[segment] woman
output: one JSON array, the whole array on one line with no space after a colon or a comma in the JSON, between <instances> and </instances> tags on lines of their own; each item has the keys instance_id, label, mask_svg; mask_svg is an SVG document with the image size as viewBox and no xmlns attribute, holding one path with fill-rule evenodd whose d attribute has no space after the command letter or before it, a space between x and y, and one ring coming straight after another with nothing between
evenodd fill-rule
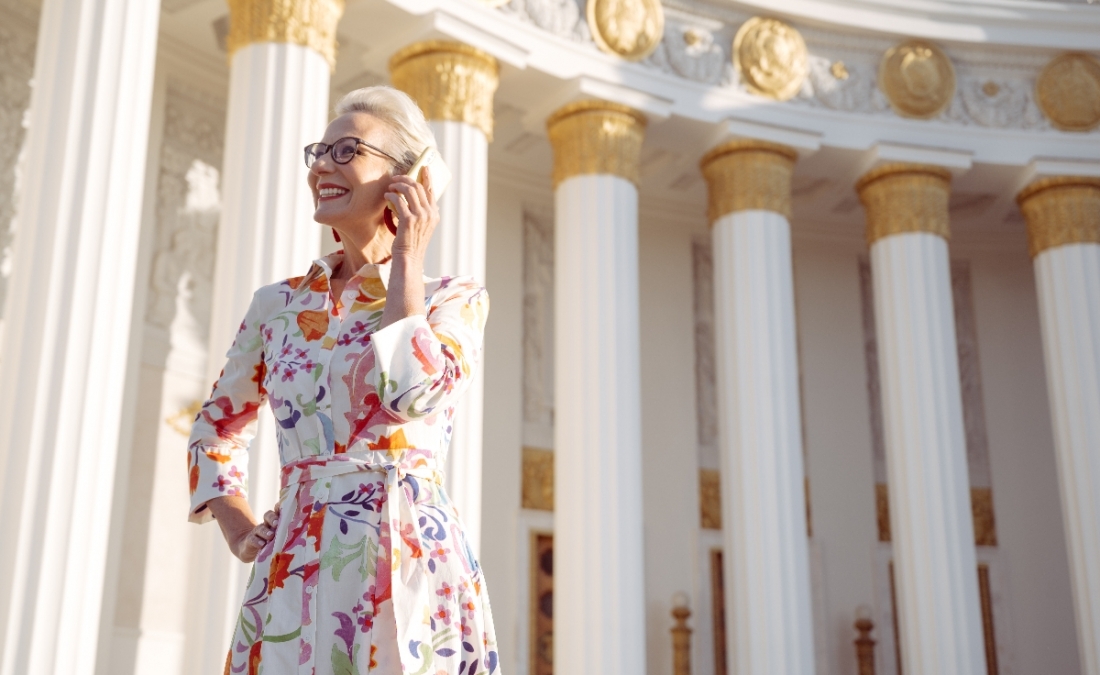
<instances>
[{"instance_id":1,"label":"woman","mask_svg":"<svg viewBox=\"0 0 1100 675\"><path fill-rule=\"evenodd\" d=\"M231 644L226 672L271 675L294 673L473 675L498 672L498 661L491 612L482 573L467 544L459 519L442 486L441 471L450 440L453 412L481 359L483 329L489 305L485 290L470 278L424 278L423 259L439 215L427 170L418 181L404 175L424 148L436 142L421 112L407 95L386 86L350 92L339 104L322 142L306 146L308 181L316 204L315 221L333 227L345 250L315 261L307 275L260 288L255 294L210 397L197 417L188 447L192 522L218 521L231 551L243 561L255 563ZM245 498L248 441L254 436L258 410L269 401L277 422L282 488L278 504L257 524Z\"/></svg>"}]
</instances>

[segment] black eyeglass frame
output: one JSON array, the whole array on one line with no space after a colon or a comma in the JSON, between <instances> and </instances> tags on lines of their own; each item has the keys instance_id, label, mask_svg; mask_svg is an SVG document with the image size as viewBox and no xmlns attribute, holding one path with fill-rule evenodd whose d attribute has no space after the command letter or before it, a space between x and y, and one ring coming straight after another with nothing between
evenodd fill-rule
<instances>
[{"instance_id":1,"label":"black eyeglass frame","mask_svg":"<svg viewBox=\"0 0 1100 675\"><path fill-rule=\"evenodd\" d=\"M330 154L334 162L341 165L349 163L355 156L364 155L359 150L360 144L390 160L397 166L403 164L391 155L378 147L357 137L347 136L336 140L333 144L313 143L304 147L304 158L307 168L312 168L312 164L326 154ZM339 143L350 140L356 143L356 152L342 162L332 151ZM320 152L311 152L316 148Z\"/></svg>"}]
</instances>

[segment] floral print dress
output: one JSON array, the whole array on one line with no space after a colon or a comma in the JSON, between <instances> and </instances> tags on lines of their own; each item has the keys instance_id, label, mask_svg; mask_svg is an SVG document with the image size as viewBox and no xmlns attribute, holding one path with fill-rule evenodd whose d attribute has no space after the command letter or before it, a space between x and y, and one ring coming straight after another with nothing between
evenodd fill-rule
<instances>
[{"instance_id":1,"label":"floral print dress","mask_svg":"<svg viewBox=\"0 0 1100 675\"><path fill-rule=\"evenodd\" d=\"M479 363L489 302L484 288L467 278L425 279L427 316L410 316L379 330L390 266L367 264L348 282L340 298L331 298L328 281L344 255L340 252L315 261L308 274L257 290L227 357L227 363L194 425L187 450L192 522L211 520L206 501L224 495L246 495L248 448L261 407L269 403L276 420L281 466L280 519L275 535L255 561L228 655L226 673L253 675L365 675L370 672L418 675L490 675L499 671L492 615L482 572L467 543L459 517L442 486L441 470L449 444L454 409Z\"/></svg>"}]
</instances>

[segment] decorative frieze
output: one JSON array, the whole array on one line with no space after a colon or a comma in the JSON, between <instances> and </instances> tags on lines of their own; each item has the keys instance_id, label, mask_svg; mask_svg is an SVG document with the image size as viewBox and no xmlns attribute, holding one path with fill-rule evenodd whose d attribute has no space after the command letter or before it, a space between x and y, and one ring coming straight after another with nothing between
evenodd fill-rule
<instances>
[{"instance_id":1,"label":"decorative frieze","mask_svg":"<svg viewBox=\"0 0 1100 675\"><path fill-rule=\"evenodd\" d=\"M1095 102L1100 100L1100 81L1093 58L1081 54L1055 64L1050 104L1040 109L1035 83L1046 62L1044 54L1005 47L953 45L950 57L940 47L920 40L892 46L884 37L873 34L853 35L810 26L795 28L774 20L750 16L735 9L710 5L674 6L665 3L666 22L662 37L641 65L691 81L772 97L798 105L859 114L932 118L944 124L1004 129L1048 129L1056 116L1055 126L1071 131L1100 123ZM598 41L575 0L511 0L498 10L566 39L598 47ZM747 42L742 36L739 49L736 34L760 36ZM890 66L882 72L887 81L879 83L880 62ZM741 63L758 63L756 70ZM1079 128L1080 120L1094 120Z\"/></svg>"},{"instance_id":2,"label":"decorative frieze","mask_svg":"<svg viewBox=\"0 0 1100 675\"><path fill-rule=\"evenodd\" d=\"M869 246L885 236L907 232L928 232L948 239L950 235L948 203L951 175L947 170L934 166L899 163L891 163L872 169L857 182L856 188L866 211L866 238Z\"/></svg>"},{"instance_id":3,"label":"decorative frieze","mask_svg":"<svg viewBox=\"0 0 1100 675\"><path fill-rule=\"evenodd\" d=\"M640 113L628 107L604 101L587 100L568 104L555 112L547 119L547 127L554 154L553 181L555 188L566 179L577 175L608 174L619 176L637 185L639 181L639 160L647 119Z\"/></svg>"},{"instance_id":4,"label":"decorative frieze","mask_svg":"<svg viewBox=\"0 0 1100 675\"><path fill-rule=\"evenodd\" d=\"M456 42L432 40L413 44L395 53L388 64L394 86L410 95L422 109L429 120L449 120L467 123L481 130L491 142L493 135L493 98L499 82L499 65L495 58L478 49Z\"/></svg>"},{"instance_id":5,"label":"decorative frieze","mask_svg":"<svg viewBox=\"0 0 1100 675\"><path fill-rule=\"evenodd\" d=\"M1017 199L1028 226L1029 253L1034 257L1046 250L1064 245L1078 243L1100 243L1100 178L1082 177L1051 177L1035 181L1020 192Z\"/></svg>"},{"instance_id":6,"label":"decorative frieze","mask_svg":"<svg viewBox=\"0 0 1100 675\"><path fill-rule=\"evenodd\" d=\"M345 0L228 0L230 21L230 27L226 42L227 51L230 57L241 48L254 43L273 42L297 44L313 49L322 55L334 69L336 54L336 27L344 11Z\"/></svg>"}]
</instances>

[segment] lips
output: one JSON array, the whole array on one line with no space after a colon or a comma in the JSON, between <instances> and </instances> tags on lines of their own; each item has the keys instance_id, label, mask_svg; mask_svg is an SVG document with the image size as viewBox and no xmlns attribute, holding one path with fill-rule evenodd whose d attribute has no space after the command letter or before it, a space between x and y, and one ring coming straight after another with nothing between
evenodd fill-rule
<instances>
[{"instance_id":1,"label":"lips","mask_svg":"<svg viewBox=\"0 0 1100 675\"><path fill-rule=\"evenodd\" d=\"M323 201L340 198L350 192L348 189L334 184L329 184L327 183L318 185L317 188L319 201Z\"/></svg>"}]
</instances>

